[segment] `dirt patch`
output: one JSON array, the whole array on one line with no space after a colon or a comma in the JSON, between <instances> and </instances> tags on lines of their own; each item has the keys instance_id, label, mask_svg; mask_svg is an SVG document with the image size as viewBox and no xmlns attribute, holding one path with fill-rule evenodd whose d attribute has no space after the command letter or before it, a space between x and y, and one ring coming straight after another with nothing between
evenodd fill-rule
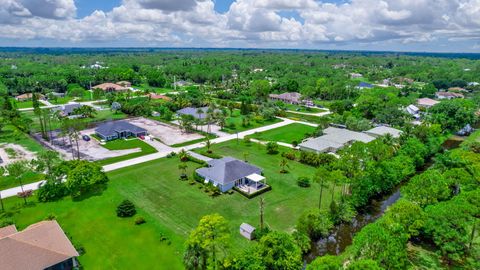
<instances>
[{"instance_id":1,"label":"dirt patch","mask_svg":"<svg viewBox=\"0 0 480 270\"><path fill-rule=\"evenodd\" d=\"M17 161L25 160L30 161L36 158L36 154L35 153L28 150L22 146L20 145L14 144L8 143L10 144L4 144L0 145L0 157L3 162L0 165L7 165Z\"/></svg>"},{"instance_id":2,"label":"dirt patch","mask_svg":"<svg viewBox=\"0 0 480 270\"><path fill-rule=\"evenodd\" d=\"M143 128L147 130L149 134L156 138L160 140L164 143L168 145L178 144L186 142L203 138L205 136L195 133L184 133L176 126L170 125L157 121L151 119L143 118L137 118L126 120L130 123Z\"/></svg>"}]
</instances>

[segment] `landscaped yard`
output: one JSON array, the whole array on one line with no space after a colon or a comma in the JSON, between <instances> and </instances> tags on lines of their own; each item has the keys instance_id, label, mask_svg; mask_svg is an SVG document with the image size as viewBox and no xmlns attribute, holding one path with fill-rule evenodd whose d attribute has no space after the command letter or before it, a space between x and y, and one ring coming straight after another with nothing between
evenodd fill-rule
<instances>
[{"instance_id":1,"label":"landscaped yard","mask_svg":"<svg viewBox=\"0 0 480 270\"><path fill-rule=\"evenodd\" d=\"M49 100L50 103L55 104L67 104L69 102L73 100L73 98L69 97L57 97L59 98Z\"/></svg>"},{"instance_id":2,"label":"landscaped yard","mask_svg":"<svg viewBox=\"0 0 480 270\"><path fill-rule=\"evenodd\" d=\"M0 190L3 190L15 187L20 186L20 182L16 179L10 176L0 176ZM22 183L23 185L40 181L45 179L44 175L42 174L37 173L33 172L28 172L23 175L22 179Z\"/></svg>"},{"instance_id":3,"label":"landscaped yard","mask_svg":"<svg viewBox=\"0 0 480 270\"><path fill-rule=\"evenodd\" d=\"M291 104L285 104L285 106L287 109L287 110L300 112L311 113L317 113L325 111L325 110L319 108L315 108L303 106Z\"/></svg>"},{"instance_id":4,"label":"landscaped yard","mask_svg":"<svg viewBox=\"0 0 480 270\"><path fill-rule=\"evenodd\" d=\"M272 120L266 120L258 122L253 118L249 121L249 125L245 126L242 125L242 118L245 117L241 115L239 110L234 110L232 116L227 117L226 122L226 126L225 126L223 131L233 134L234 133L252 129L257 128L263 126L270 125L281 121L282 120L276 118Z\"/></svg>"},{"instance_id":5,"label":"landscaped yard","mask_svg":"<svg viewBox=\"0 0 480 270\"><path fill-rule=\"evenodd\" d=\"M299 144L306 136L306 134L310 134L314 132L317 128L310 126L306 125L297 123L293 123L279 128L273 129L263 132L254 134L246 137L257 139L263 141L274 141L287 143L291 144L294 140Z\"/></svg>"},{"instance_id":6,"label":"landscaped yard","mask_svg":"<svg viewBox=\"0 0 480 270\"><path fill-rule=\"evenodd\" d=\"M155 87L149 86L149 85L145 83L146 84L136 85L131 87L141 90L149 90L150 92L161 93L166 93L176 91L173 89L163 88L159 87Z\"/></svg>"},{"instance_id":7,"label":"landscaped yard","mask_svg":"<svg viewBox=\"0 0 480 270\"><path fill-rule=\"evenodd\" d=\"M102 146L110 150L122 150L139 148L143 151L134 153L106 159L97 161L97 163L103 166L104 165L110 164L130 159L150 154L157 152L157 150L153 147L143 141L139 139L131 139L127 140L121 139L110 141L103 145Z\"/></svg>"},{"instance_id":8,"label":"landscaped yard","mask_svg":"<svg viewBox=\"0 0 480 270\"><path fill-rule=\"evenodd\" d=\"M326 117L324 116L321 117L312 115L307 115L296 113L290 112L286 112L286 117L293 120L319 124L325 122Z\"/></svg>"},{"instance_id":9,"label":"landscaped yard","mask_svg":"<svg viewBox=\"0 0 480 270\"><path fill-rule=\"evenodd\" d=\"M86 269L99 267L113 269L183 269L181 262L185 240L191 230L197 225L200 218L206 214L219 213L228 220L232 237L231 244L235 253L252 243L241 237L238 232L239 225L244 221L258 227L259 221L259 197L248 199L237 193L211 198L199 188L201 184L190 185L187 181L179 181L178 157L157 160L118 170L108 173L110 180L108 187L102 195L92 196L80 201L72 201L69 197L57 202L36 204L13 212L12 219L20 229L54 214L62 227L73 240L74 244L81 245L87 252L78 259ZM242 158L244 152L249 152L248 161L264 169L268 184L272 186L272 190L260 195L265 198L265 221L272 229L292 232L297 219L303 210L318 205L319 187L314 182L310 188L299 188L295 180L300 176L313 176L315 169L296 162L290 162L289 174L279 174L280 155L267 155L264 146L257 144L232 141L212 146L214 153ZM124 199L129 199L137 206L138 216L143 216L148 223L138 226L134 225L134 218L120 219L115 216L115 207ZM12 210L13 205L21 205L22 201L16 198L5 200L7 209ZM323 197L323 205L327 209L331 197L327 188ZM200 165L188 162L188 176ZM170 246L160 241L161 235L165 235L172 241Z\"/></svg>"},{"instance_id":10,"label":"landscaped yard","mask_svg":"<svg viewBox=\"0 0 480 270\"><path fill-rule=\"evenodd\" d=\"M0 135L0 143L12 143L16 144L21 145L27 149L28 150L34 152L39 152L43 150L43 147L36 141L16 128L15 126L11 125L7 125L1 130Z\"/></svg>"}]
</instances>

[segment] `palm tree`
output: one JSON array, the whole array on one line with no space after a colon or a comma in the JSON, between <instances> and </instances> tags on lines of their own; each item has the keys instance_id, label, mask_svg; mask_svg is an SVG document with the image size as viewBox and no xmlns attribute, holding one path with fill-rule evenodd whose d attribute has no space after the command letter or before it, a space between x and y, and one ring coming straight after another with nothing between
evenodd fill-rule
<instances>
[{"instance_id":1,"label":"palm tree","mask_svg":"<svg viewBox=\"0 0 480 270\"><path fill-rule=\"evenodd\" d=\"M186 149L182 149L178 154L180 161L184 162L188 161L188 153L184 150Z\"/></svg>"},{"instance_id":2,"label":"palm tree","mask_svg":"<svg viewBox=\"0 0 480 270\"><path fill-rule=\"evenodd\" d=\"M25 161L16 161L16 162L9 164L6 168L10 176L14 177L19 183L21 188L23 199L24 197L24 203L27 204L27 201L23 185L22 178L24 174L25 173L29 170L28 167L28 163Z\"/></svg>"},{"instance_id":3,"label":"palm tree","mask_svg":"<svg viewBox=\"0 0 480 270\"><path fill-rule=\"evenodd\" d=\"M202 122L202 116L204 113L203 109L201 108L197 108L196 112L198 115L199 116L197 120L198 120L199 124L201 120ZM198 126L197 124L197 128L198 130ZM203 127L202 130L203 132Z\"/></svg>"},{"instance_id":4,"label":"palm tree","mask_svg":"<svg viewBox=\"0 0 480 270\"><path fill-rule=\"evenodd\" d=\"M207 265L207 255L208 257L206 250L201 247L198 243L191 243L193 244L188 244L188 245L184 254L183 259L184 265L187 270L202 270L206 269Z\"/></svg>"},{"instance_id":5,"label":"palm tree","mask_svg":"<svg viewBox=\"0 0 480 270\"><path fill-rule=\"evenodd\" d=\"M329 172L325 169L326 168L320 167L316 173L315 175L315 179L317 183L318 183L320 187L319 200L319 209L321 210L322 203L323 189L327 187L326 183L328 178Z\"/></svg>"},{"instance_id":6,"label":"palm tree","mask_svg":"<svg viewBox=\"0 0 480 270\"><path fill-rule=\"evenodd\" d=\"M244 159L245 160L243 161L248 162L247 159L249 155L249 152L245 152L243 153Z\"/></svg>"},{"instance_id":7,"label":"palm tree","mask_svg":"<svg viewBox=\"0 0 480 270\"><path fill-rule=\"evenodd\" d=\"M280 166L281 168L280 173L286 173L289 171L285 168L289 168L288 162L284 157L280 162Z\"/></svg>"},{"instance_id":8,"label":"palm tree","mask_svg":"<svg viewBox=\"0 0 480 270\"><path fill-rule=\"evenodd\" d=\"M180 177L181 179L185 179L187 175L186 172L188 167L187 164L186 164L182 162L182 164L181 162L178 166L179 169L182 173Z\"/></svg>"}]
</instances>

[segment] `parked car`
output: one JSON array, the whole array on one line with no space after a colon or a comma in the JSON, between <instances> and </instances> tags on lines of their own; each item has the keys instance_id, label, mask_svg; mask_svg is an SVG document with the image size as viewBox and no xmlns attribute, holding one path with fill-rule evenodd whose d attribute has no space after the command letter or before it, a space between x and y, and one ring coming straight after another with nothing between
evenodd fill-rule
<instances>
[{"instance_id":1,"label":"parked car","mask_svg":"<svg viewBox=\"0 0 480 270\"><path fill-rule=\"evenodd\" d=\"M88 142L89 141L92 139L87 135L83 135L82 138L83 140Z\"/></svg>"},{"instance_id":2,"label":"parked car","mask_svg":"<svg viewBox=\"0 0 480 270\"><path fill-rule=\"evenodd\" d=\"M142 140L145 140L145 137L142 135L138 137Z\"/></svg>"}]
</instances>

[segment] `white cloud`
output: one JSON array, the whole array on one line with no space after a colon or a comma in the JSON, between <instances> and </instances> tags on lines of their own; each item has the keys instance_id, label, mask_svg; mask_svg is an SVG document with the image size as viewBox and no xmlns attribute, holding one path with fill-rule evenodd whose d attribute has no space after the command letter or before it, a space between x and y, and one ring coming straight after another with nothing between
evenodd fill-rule
<instances>
[{"instance_id":1,"label":"white cloud","mask_svg":"<svg viewBox=\"0 0 480 270\"><path fill-rule=\"evenodd\" d=\"M29 39L46 39L82 43L102 42L111 43L127 39L137 41L139 45L173 44L177 46L216 46L283 47L308 47L315 48L321 44L376 44L380 42L401 44L428 43L437 39L460 40L471 40L471 49L480 38L480 0L352 0L340 4L328 3L312 0L236 0L224 14L214 11L214 0L123 0L121 5L108 12L97 11L83 18L75 18L76 8L73 0L0 0L0 38ZM299 15L287 18L281 17L282 11L292 12Z\"/></svg>"}]
</instances>

